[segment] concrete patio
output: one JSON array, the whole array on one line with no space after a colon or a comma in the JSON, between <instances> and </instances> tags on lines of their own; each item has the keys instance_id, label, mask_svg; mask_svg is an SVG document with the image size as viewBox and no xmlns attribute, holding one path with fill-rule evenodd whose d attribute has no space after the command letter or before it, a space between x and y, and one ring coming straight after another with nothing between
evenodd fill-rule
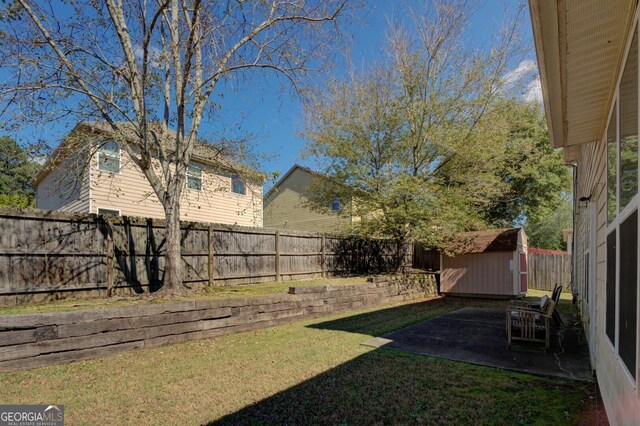
<instances>
[{"instance_id":1,"label":"concrete patio","mask_svg":"<svg viewBox=\"0 0 640 426\"><path fill-rule=\"evenodd\" d=\"M583 336L577 315L573 314L561 314L566 327L552 327L551 346L548 352L544 352L544 344L524 342L514 342L509 350L507 346L505 323L507 314L503 310L480 308L464 308L430 320L409 326L386 335L363 342L363 345L424 355L527 373L573 380L593 381L587 344Z\"/></svg>"}]
</instances>

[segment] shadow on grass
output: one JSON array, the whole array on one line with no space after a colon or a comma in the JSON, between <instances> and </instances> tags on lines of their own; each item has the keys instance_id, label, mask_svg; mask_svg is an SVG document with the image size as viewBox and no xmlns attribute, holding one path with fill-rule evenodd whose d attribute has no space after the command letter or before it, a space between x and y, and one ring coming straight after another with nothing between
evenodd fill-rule
<instances>
[{"instance_id":1,"label":"shadow on grass","mask_svg":"<svg viewBox=\"0 0 640 426\"><path fill-rule=\"evenodd\" d=\"M505 372L497 369L476 366L386 350L373 350L310 379L211 423L216 425L247 424L429 424L489 424L493 425L528 424L571 424L577 422L572 416L584 409L593 389L583 383L575 383Z\"/></svg>"},{"instance_id":2,"label":"shadow on grass","mask_svg":"<svg viewBox=\"0 0 640 426\"><path fill-rule=\"evenodd\" d=\"M581 411L588 409L592 403L593 385L510 372L498 369L416 355L390 350L377 349L364 354L325 372L213 422L209 424L406 424L410 423L479 424L576 424ZM445 297L347 316L337 319L310 324L309 328L334 330L373 336L378 336L467 306L493 308L505 307L507 301Z\"/></svg>"},{"instance_id":3,"label":"shadow on grass","mask_svg":"<svg viewBox=\"0 0 640 426\"><path fill-rule=\"evenodd\" d=\"M326 321L309 325L310 328L343 331L368 335L376 337L416 323L423 321L469 306L485 308L505 308L507 304L506 300L475 299L451 297L439 297L434 299L383 309L376 310L359 314L348 316L334 320Z\"/></svg>"}]
</instances>

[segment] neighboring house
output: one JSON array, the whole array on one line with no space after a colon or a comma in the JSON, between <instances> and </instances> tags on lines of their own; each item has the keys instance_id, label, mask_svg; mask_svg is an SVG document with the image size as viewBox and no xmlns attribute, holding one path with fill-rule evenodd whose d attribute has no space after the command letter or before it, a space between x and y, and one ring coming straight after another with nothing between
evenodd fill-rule
<instances>
[{"instance_id":1,"label":"neighboring house","mask_svg":"<svg viewBox=\"0 0 640 426\"><path fill-rule=\"evenodd\" d=\"M32 184L36 189L36 209L146 217L151 218L164 218L164 210L146 178L124 150L110 136L110 132L104 123L80 123L61 143ZM182 220L223 223L262 227L262 185L263 175L236 163L223 156L210 146L198 143L194 148L180 207ZM155 164L159 169L159 160Z\"/></svg>"},{"instance_id":2,"label":"neighboring house","mask_svg":"<svg viewBox=\"0 0 640 426\"><path fill-rule=\"evenodd\" d=\"M452 257L442 254L440 263L441 271L440 286L441 292L448 295L501 298L511 298L525 295L527 291L527 254L528 248L526 235L523 228L497 229L457 234L454 241L455 250L460 253Z\"/></svg>"},{"instance_id":3,"label":"neighboring house","mask_svg":"<svg viewBox=\"0 0 640 426\"><path fill-rule=\"evenodd\" d=\"M323 183L336 184L330 178L322 174L296 164L267 192L264 198L264 227L310 231L335 231L357 220L357 218L339 216L340 211L345 207L342 200L335 198L327 205L325 211L318 211L310 207L308 203L314 187Z\"/></svg>"},{"instance_id":4,"label":"neighboring house","mask_svg":"<svg viewBox=\"0 0 640 426\"><path fill-rule=\"evenodd\" d=\"M575 188L573 253L575 260L573 274L573 291L585 325L591 358L609 420L612 425L640 425L640 329L638 224L639 218L638 169L638 5L637 0L579 0L565 1L529 0L549 134L554 147L563 148L566 162L574 165Z\"/></svg>"}]
</instances>

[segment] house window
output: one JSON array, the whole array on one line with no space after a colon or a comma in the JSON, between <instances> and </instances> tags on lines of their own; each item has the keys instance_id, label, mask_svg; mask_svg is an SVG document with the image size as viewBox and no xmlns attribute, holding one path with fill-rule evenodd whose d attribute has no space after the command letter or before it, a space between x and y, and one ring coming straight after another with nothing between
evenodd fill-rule
<instances>
[{"instance_id":1,"label":"house window","mask_svg":"<svg viewBox=\"0 0 640 426\"><path fill-rule=\"evenodd\" d=\"M246 189L244 181L237 175L233 175L231 178L231 192L238 194L245 195L246 193Z\"/></svg>"},{"instance_id":2,"label":"house window","mask_svg":"<svg viewBox=\"0 0 640 426\"><path fill-rule=\"evenodd\" d=\"M636 30L631 46L620 85L619 92L619 158L618 162L619 194L619 211L623 210L637 193L638 189L638 38Z\"/></svg>"},{"instance_id":3,"label":"house window","mask_svg":"<svg viewBox=\"0 0 640 426\"><path fill-rule=\"evenodd\" d=\"M608 207L607 212L607 223L610 224L614 219L617 214L617 152L618 154L617 145L617 101L614 105L612 113L609 121L607 133L607 179L608 183L607 188L607 203Z\"/></svg>"},{"instance_id":4,"label":"house window","mask_svg":"<svg viewBox=\"0 0 640 426\"><path fill-rule=\"evenodd\" d=\"M619 294L619 301L618 324L619 329L618 344L620 357L635 380L636 372L637 304L638 240L638 214L637 210L621 223L620 228Z\"/></svg>"},{"instance_id":5,"label":"house window","mask_svg":"<svg viewBox=\"0 0 640 426\"><path fill-rule=\"evenodd\" d=\"M202 189L202 166L196 163L191 163L193 164L189 164L187 174L187 187L192 190L201 191Z\"/></svg>"},{"instance_id":6,"label":"house window","mask_svg":"<svg viewBox=\"0 0 640 426\"><path fill-rule=\"evenodd\" d=\"M607 255L606 282L606 334L613 346L615 346L615 318L616 296L616 260L617 238L616 232L615 230L607 236L607 247L606 251Z\"/></svg>"},{"instance_id":7,"label":"house window","mask_svg":"<svg viewBox=\"0 0 640 426\"><path fill-rule=\"evenodd\" d=\"M113 216L120 216L120 211L118 210L112 209L98 208L98 215Z\"/></svg>"},{"instance_id":8,"label":"house window","mask_svg":"<svg viewBox=\"0 0 640 426\"><path fill-rule=\"evenodd\" d=\"M607 129L607 237L606 246L605 333L620 361L635 382L637 378L638 264L638 120L638 34L635 30L619 85L617 97Z\"/></svg>"},{"instance_id":9,"label":"house window","mask_svg":"<svg viewBox=\"0 0 640 426\"><path fill-rule=\"evenodd\" d=\"M99 147L98 154L98 169L102 171L114 173L120 173L120 147L115 141L111 140L104 143Z\"/></svg>"},{"instance_id":10,"label":"house window","mask_svg":"<svg viewBox=\"0 0 640 426\"><path fill-rule=\"evenodd\" d=\"M338 197L335 197L332 202L331 210L335 212L336 212L340 211L341 207L340 200Z\"/></svg>"}]
</instances>

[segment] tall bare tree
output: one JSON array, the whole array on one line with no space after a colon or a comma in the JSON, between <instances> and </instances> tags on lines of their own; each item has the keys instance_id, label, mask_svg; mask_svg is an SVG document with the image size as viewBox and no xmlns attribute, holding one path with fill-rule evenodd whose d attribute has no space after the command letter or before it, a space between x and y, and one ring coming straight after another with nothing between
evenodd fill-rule
<instances>
[{"instance_id":1,"label":"tall bare tree","mask_svg":"<svg viewBox=\"0 0 640 426\"><path fill-rule=\"evenodd\" d=\"M203 119L211 116L220 103L221 82L244 75L247 71L277 72L296 88L304 75L319 66L328 45L337 33L337 19L344 13L348 0L104 0L44 1L14 0L0 10L0 65L3 75L0 85L0 118L4 126L19 124L36 126L45 121L73 118L77 121L95 119L108 123L114 138L142 172L162 204L166 219L166 264L163 289L167 292L181 292L180 224L180 201L192 152Z\"/></svg>"}]
</instances>

